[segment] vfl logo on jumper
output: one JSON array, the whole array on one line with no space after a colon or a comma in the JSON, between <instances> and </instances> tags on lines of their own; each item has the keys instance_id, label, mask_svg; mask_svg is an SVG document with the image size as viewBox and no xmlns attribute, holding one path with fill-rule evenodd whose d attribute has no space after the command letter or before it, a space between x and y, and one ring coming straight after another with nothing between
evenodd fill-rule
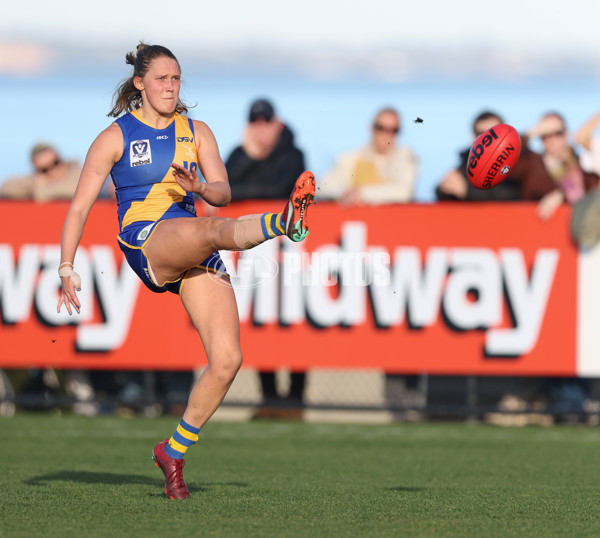
<instances>
[{"instance_id":1,"label":"vfl logo on jumper","mask_svg":"<svg viewBox=\"0 0 600 538\"><path fill-rule=\"evenodd\" d=\"M130 162L132 167L142 165L151 164L152 162L150 143L148 139L144 140L132 141L130 145Z\"/></svg>"}]
</instances>

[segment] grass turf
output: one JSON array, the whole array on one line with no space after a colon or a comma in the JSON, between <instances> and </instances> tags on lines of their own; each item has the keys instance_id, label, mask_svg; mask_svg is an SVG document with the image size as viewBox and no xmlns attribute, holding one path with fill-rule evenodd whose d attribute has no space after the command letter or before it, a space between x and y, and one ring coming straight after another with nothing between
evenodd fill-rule
<instances>
[{"instance_id":1,"label":"grass turf","mask_svg":"<svg viewBox=\"0 0 600 538\"><path fill-rule=\"evenodd\" d=\"M192 496L186 501L170 501L164 495L162 474L150 459L152 445L170 435L178 420L104 417L90 419L68 416L19 414L10 420L0 420L0 537L130 536L241 536L245 537L424 536L600 536L599 429L566 427L513 429L460 423L375 425L323 425L288 422L208 423L199 443L188 452L185 474Z\"/></svg>"}]
</instances>

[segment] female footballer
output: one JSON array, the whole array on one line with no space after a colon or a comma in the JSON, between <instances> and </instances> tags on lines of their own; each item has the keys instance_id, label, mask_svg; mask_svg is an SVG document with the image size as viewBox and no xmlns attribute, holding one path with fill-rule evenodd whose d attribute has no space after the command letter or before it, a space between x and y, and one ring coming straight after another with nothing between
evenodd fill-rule
<instances>
[{"instance_id":1,"label":"female footballer","mask_svg":"<svg viewBox=\"0 0 600 538\"><path fill-rule=\"evenodd\" d=\"M195 216L194 193L212 206L226 206L231 198L227 175L213 133L205 123L186 118L187 108L180 99L181 69L176 57L165 47L140 43L135 53L126 54L126 62L133 66L133 74L116 89L110 116L118 118L95 139L89 149L80 178L63 226L59 272L62 288L57 310L64 304L69 313L81 311L76 291L81 290L81 281L73 267L75 256L89 212L100 192L106 177L110 174L116 190L120 230L118 243L130 266L149 289L158 293L167 291L178 294L199 335L208 359L208 365L192 389L186 409L172 436L154 446L153 459L165 476L165 492L172 499L189 498L189 491L183 478L184 454L197 440L200 430L218 408L242 363L238 312L233 290L217 251L249 249L273 237L286 234L292 241L302 241L308 234L307 209L315 196L315 180L311 172L301 174L283 212L246 216L235 219ZM199 180L198 169L206 181Z\"/></svg>"}]
</instances>

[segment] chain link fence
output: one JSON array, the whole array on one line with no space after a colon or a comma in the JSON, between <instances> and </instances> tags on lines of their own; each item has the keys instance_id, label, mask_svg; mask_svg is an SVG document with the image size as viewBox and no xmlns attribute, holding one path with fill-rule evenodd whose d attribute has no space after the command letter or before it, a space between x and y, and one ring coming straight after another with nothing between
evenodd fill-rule
<instances>
[{"instance_id":1,"label":"chain link fence","mask_svg":"<svg viewBox=\"0 0 600 538\"><path fill-rule=\"evenodd\" d=\"M332 411L343 414L378 413L379 420L398 421L450 420L468 420L507 425L574 423L596 425L600 423L600 380L567 378L532 378L412 375L390 375L378 370L314 370L306 373L299 393L291 394L292 374L283 368L275 373L275 394L265 395L259 374L256 370L244 368L239 372L222 404L222 410L243 410L246 418L319 418ZM32 371L0 371L0 416L13 416L15 409L32 410L59 410L92 416L103 413L156 415L165 414L180 415L184 410L190 388L202 371L188 372L108 372L56 371L48 369Z\"/></svg>"}]
</instances>

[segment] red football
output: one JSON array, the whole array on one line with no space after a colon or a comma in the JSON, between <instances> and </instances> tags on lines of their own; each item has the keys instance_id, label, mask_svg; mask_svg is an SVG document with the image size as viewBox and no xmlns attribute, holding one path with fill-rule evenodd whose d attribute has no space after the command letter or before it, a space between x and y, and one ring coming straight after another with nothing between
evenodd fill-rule
<instances>
[{"instance_id":1,"label":"red football","mask_svg":"<svg viewBox=\"0 0 600 538\"><path fill-rule=\"evenodd\" d=\"M466 171L467 177L472 185L480 189L488 189L494 187L505 179L513 169L519 158L521 146L519 133L512 126L505 124L499 124L480 135L474 142L469 154Z\"/></svg>"}]
</instances>

